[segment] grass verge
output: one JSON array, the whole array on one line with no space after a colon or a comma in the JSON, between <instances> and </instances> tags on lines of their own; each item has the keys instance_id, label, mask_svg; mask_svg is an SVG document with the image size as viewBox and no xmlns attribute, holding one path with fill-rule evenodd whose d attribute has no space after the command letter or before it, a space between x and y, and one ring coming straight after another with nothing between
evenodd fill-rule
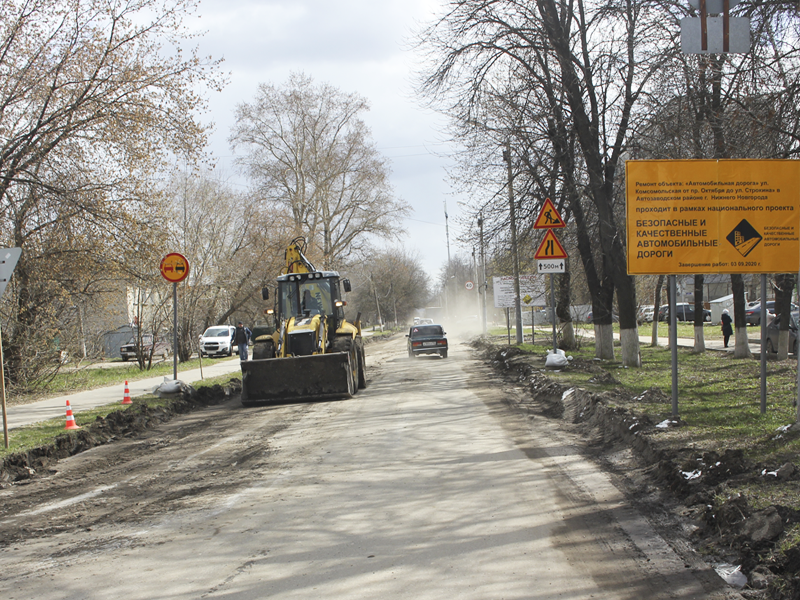
<instances>
[{"instance_id":1,"label":"grass verge","mask_svg":"<svg viewBox=\"0 0 800 600\"><path fill-rule=\"evenodd\" d=\"M135 381L152 377L173 375L174 366L172 360L154 363L150 370L140 370L135 363L121 362L117 365L91 368L82 368L60 371L51 381L29 394L17 395L9 394L8 400L9 404L21 404L38 400L44 397L55 396L94 389L111 385L117 385L124 381ZM200 360L196 358L178 365L179 373L200 367ZM204 359L204 365L208 365L210 359ZM235 355L230 360L239 360Z\"/></svg>"},{"instance_id":2,"label":"grass verge","mask_svg":"<svg viewBox=\"0 0 800 600\"><path fill-rule=\"evenodd\" d=\"M63 434L75 435L76 430L65 430L65 417L61 417L9 430L9 448L0 445L0 460L12 454L26 451L53 443L56 437ZM91 424L99 417L107 417L111 412L129 410L143 403L152 408L167 407L175 400L171 398L161 398L148 394L134 399L132 405L122 405L118 402L113 403L80 412L74 415L77 425L83 427ZM224 386L234 377L228 374L192 384L196 388L210 387L217 384Z\"/></svg>"},{"instance_id":3,"label":"grass verge","mask_svg":"<svg viewBox=\"0 0 800 600\"><path fill-rule=\"evenodd\" d=\"M731 354L711 351L696 355L688 349L678 349L678 412L683 426L667 428L657 434L660 443L677 451L689 450L722 452L727 449L741 449L746 458L762 468L773 470L788 462L798 463L800 459L800 436L787 432L787 427L797 422L797 398L796 359L791 357L785 361L769 360L767 367L766 412L761 412L761 395L760 362L758 358L734 359ZM656 424L672 418L671 393L671 354L669 349L641 346L642 367L638 369L623 367L620 361L605 361L594 358L594 343L587 343L577 350L566 353L574 359L569 367L561 371L546 370L547 377L565 386L573 386L603 394L610 407L626 411ZM781 488L744 485L730 491L746 493L754 506L779 504L800 510L800 494L794 485ZM544 366L545 346L525 344L519 347ZM494 343L505 344L504 338L494 338Z\"/></svg>"}]
</instances>

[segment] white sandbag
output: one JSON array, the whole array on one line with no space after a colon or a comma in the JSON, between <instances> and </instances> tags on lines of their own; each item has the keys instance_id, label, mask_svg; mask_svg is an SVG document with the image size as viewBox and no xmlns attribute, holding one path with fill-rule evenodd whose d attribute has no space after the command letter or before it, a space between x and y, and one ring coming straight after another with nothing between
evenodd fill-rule
<instances>
[{"instance_id":1,"label":"white sandbag","mask_svg":"<svg viewBox=\"0 0 800 600\"><path fill-rule=\"evenodd\" d=\"M183 382L179 380L175 380L168 377L164 377L164 381L153 389L153 393L158 394L167 394L180 393L182 390Z\"/></svg>"},{"instance_id":2,"label":"white sandbag","mask_svg":"<svg viewBox=\"0 0 800 600\"><path fill-rule=\"evenodd\" d=\"M553 350L548 350L545 366L548 368L558 369L566 367L568 364L569 360L566 356L563 350L557 349L554 353Z\"/></svg>"}]
</instances>

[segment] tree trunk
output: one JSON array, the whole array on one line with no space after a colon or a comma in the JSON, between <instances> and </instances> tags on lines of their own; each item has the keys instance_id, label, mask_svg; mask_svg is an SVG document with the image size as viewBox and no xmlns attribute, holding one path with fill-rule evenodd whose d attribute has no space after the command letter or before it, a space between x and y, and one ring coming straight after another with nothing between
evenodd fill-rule
<instances>
[{"instance_id":1,"label":"tree trunk","mask_svg":"<svg viewBox=\"0 0 800 600\"><path fill-rule=\"evenodd\" d=\"M735 341L734 358L750 358L752 355L750 351L745 316L745 288L742 275L738 274L731 274L731 283L734 299L734 319Z\"/></svg>"},{"instance_id":2,"label":"tree trunk","mask_svg":"<svg viewBox=\"0 0 800 600\"><path fill-rule=\"evenodd\" d=\"M571 315L569 308L571 299L570 292L571 276L568 268L565 273L558 275L559 286L557 292L558 299L556 309L556 314L559 320L562 324L562 339L560 347L565 350L573 350L577 347Z\"/></svg>"},{"instance_id":3,"label":"tree trunk","mask_svg":"<svg viewBox=\"0 0 800 600\"><path fill-rule=\"evenodd\" d=\"M781 316L777 352L777 356L778 360L786 360L790 351L789 344L789 325L791 318L791 300L794 284L794 275L786 274L780 274L775 277L776 287L776 291L775 314Z\"/></svg>"},{"instance_id":4,"label":"tree trunk","mask_svg":"<svg viewBox=\"0 0 800 600\"><path fill-rule=\"evenodd\" d=\"M662 304L662 290L665 276L659 274L654 292L654 312L652 326L651 347L658 347L658 326L659 322L658 317L659 311Z\"/></svg>"},{"instance_id":5,"label":"tree trunk","mask_svg":"<svg viewBox=\"0 0 800 600\"><path fill-rule=\"evenodd\" d=\"M695 275L694 278L694 348L694 353L701 353L705 352L704 334L704 275Z\"/></svg>"}]
</instances>

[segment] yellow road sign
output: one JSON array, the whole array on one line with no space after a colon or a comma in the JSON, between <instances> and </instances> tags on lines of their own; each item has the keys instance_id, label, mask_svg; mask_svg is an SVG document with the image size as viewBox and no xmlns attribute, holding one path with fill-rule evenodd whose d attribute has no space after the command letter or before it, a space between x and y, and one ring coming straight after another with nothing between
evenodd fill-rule
<instances>
[{"instance_id":1,"label":"yellow road sign","mask_svg":"<svg viewBox=\"0 0 800 600\"><path fill-rule=\"evenodd\" d=\"M189 264L187 259L182 255L178 253L170 253L163 258L160 265L160 270L163 277L168 281L175 283L183 281L189 274Z\"/></svg>"},{"instance_id":2,"label":"yellow road sign","mask_svg":"<svg viewBox=\"0 0 800 600\"><path fill-rule=\"evenodd\" d=\"M535 255L535 259L539 260L546 259L560 259L567 258L567 254L559 242L552 230L548 230Z\"/></svg>"},{"instance_id":3,"label":"yellow road sign","mask_svg":"<svg viewBox=\"0 0 800 600\"><path fill-rule=\"evenodd\" d=\"M800 268L800 161L790 160L655 160L651 161L627 161L626 166L627 253L628 274L772 273L797 272Z\"/></svg>"},{"instance_id":4,"label":"yellow road sign","mask_svg":"<svg viewBox=\"0 0 800 600\"><path fill-rule=\"evenodd\" d=\"M534 229L543 229L562 228L566 226L562 218L550 199L547 198L533 226Z\"/></svg>"}]
</instances>

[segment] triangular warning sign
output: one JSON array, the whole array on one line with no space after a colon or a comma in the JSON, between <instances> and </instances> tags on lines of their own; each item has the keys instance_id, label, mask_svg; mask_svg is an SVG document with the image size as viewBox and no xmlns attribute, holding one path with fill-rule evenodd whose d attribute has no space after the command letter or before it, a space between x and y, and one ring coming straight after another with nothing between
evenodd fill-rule
<instances>
[{"instance_id":1,"label":"triangular warning sign","mask_svg":"<svg viewBox=\"0 0 800 600\"><path fill-rule=\"evenodd\" d=\"M567 258L567 254L552 231L548 230L535 255L535 259L539 260L552 259L560 259Z\"/></svg>"},{"instance_id":2,"label":"triangular warning sign","mask_svg":"<svg viewBox=\"0 0 800 600\"><path fill-rule=\"evenodd\" d=\"M533 226L534 229L547 229L562 228L566 226L564 221L550 199L547 198Z\"/></svg>"}]
</instances>

